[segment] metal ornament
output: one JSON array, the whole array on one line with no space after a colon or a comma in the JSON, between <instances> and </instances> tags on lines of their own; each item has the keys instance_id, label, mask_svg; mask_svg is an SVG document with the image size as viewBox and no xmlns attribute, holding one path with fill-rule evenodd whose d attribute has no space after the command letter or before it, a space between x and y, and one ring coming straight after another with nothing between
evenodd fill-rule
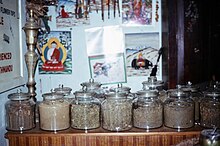
<instances>
[{"instance_id":1,"label":"metal ornament","mask_svg":"<svg viewBox=\"0 0 220 146\"><path fill-rule=\"evenodd\" d=\"M27 52L25 54L25 61L27 66L28 74L28 81L26 84L26 85L28 88L28 93L29 93L31 98L35 101L36 101L36 91L35 93L36 87L35 88L36 83L34 78L35 74L36 66L38 60L38 56L35 51L36 46L37 42L37 39L38 31L40 28L36 23L36 22L33 15L34 15L33 10L30 10L30 16L25 25L22 29L25 31L26 37Z\"/></svg>"}]
</instances>

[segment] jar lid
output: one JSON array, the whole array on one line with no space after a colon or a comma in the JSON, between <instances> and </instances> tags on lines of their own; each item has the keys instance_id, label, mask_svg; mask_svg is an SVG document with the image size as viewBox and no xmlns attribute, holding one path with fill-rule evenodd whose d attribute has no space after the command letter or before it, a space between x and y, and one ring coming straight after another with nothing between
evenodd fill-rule
<instances>
[{"instance_id":1,"label":"jar lid","mask_svg":"<svg viewBox=\"0 0 220 146\"><path fill-rule=\"evenodd\" d=\"M154 86L154 88L163 86L164 84L164 82L162 81L158 81L156 76L150 76L149 78L148 76L148 81L146 81L142 82L143 85L147 85L149 87L153 88Z\"/></svg>"},{"instance_id":2,"label":"jar lid","mask_svg":"<svg viewBox=\"0 0 220 146\"><path fill-rule=\"evenodd\" d=\"M118 99L123 98L127 98L127 94L122 92L110 92L106 94L106 98Z\"/></svg>"},{"instance_id":3,"label":"jar lid","mask_svg":"<svg viewBox=\"0 0 220 146\"><path fill-rule=\"evenodd\" d=\"M58 93L52 92L53 93L48 93L42 94L42 96L44 99L45 100L54 100L63 98L63 94L62 93Z\"/></svg>"},{"instance_id":4,"label":"jar lid","mask_svg":"<svg viewBox=\"0 0 220 146\"><path fill-rule=\"evenodd\" d=\"M95 82L94 79L90 79L89 82L85 82L81 83L81 86L86 87L86 89L93 89L101 87L102 84L98 82Z\"/></svg>"},{"instance_id":5,"label":"jar lid","mask_svg":"<svg viewBox=\"0 0 220 146\"><path fill-rule=\"evenodd\" d=\"M155 97L159 95L159 92L156 90L139 90L141 91L137 91L137 93L136 93L138 97Z\"/></svg>"},{"instance_id":6,"label":"jar lid","mask_svg":"<svg viewBox=\"0 0 220 146\"><path fill-rule=\"evenodd\" d=\"M122 84L118 84L118 86L116 87L111 87L109 91L112 92L118 92L129 93L131 89L130 87L123 86Z\"/></svg>"},{"instance_id":7,"label":"jar lid","mask_svg":"<svg viewBox=\"0 0 220 146\"><path fill-rule=\"evenodd\" d=\"M57 93L61 93L65 95L69 95L72 90L72 89L68 87L64 87L63 85L59 85L59 87L57 88L52 89L53 91Z\"/></svg>"},{"instance_id":8,"label":"jar lid","mask_svg":"<svg viewBox=\"0 0 220 146\"><path fill-rule=\"evenodd\" d=\"M172 89L168 90L168 95L174 97L189 97L190 95L190 91L184 91L182 90L180 85L177 85L177 89Z\"/></svg>"},{"instance_id":9,"label":"jar lid","mask_svg":"<svg viewBox=\"0 0 220 146\"><path fill-rule=\"evenodd\" d=\"M15 100L13 101L17 100L15 101L24 100L30 99L30 95L28 93L16 92L18 93L13 93L8 95L8 98L11 100Z\"/></svg>"},{"instance_id":10,"label":"jar lid","mask_svg":"<svg viewBox=\"0 0 220 146\"><path fill-rule=\"evenodd\" d=\"M211 140L220 140L220 130L212 129L205 129L201 131L201 134L202 136Z\"/></svg>"}]
</instances>

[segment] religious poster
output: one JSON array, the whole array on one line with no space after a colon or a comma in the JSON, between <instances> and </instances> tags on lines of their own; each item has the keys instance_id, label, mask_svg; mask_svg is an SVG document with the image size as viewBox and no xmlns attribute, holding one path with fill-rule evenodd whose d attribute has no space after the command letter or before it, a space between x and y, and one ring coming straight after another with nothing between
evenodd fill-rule
<instances>
[{"instance_id":1,"label":"religious poster","mask_svg":"<svg viewBox=\"0 0 220 146\"><path fill-rule=\"evenodd\" d=\"M126 58L126 62L127 74L129 76L149 76L154 66L157 62L159 47L159 33L137 33L132 34L126 34L125 37ZM161 66L159 65L158 64L157 75L160 75L160 70Z\"/></svg>"},{"instance_id":2,"label":"religious poster","mask_svg":"<svg viewBox=\"0 0 220 146\"><path fill-rule=\"evenodd\" d=\"M38 39L39 45L39 46L41 49L41 58L39 62L39 73L42 74L71 74L72 72L72 51L71 36L71 32L69 31L52 31L48 34L40 35Z\"/></svg>"},{"instance_id":3,"label":"religious poster","mask_svg":"<svg viewBox=\"0 0 220 146\"><path fill-rule=\"evenodd\" d=\"M121 26L106 26L104 27L97 27L91 28L86 30L86 36L87 54L89 58L90 72L91 77L95 79L103 84L108 84L115 83L126 82L126 74L125 67L126 69L124 58L124 37Z\"/></svg>"},{"instance_id":4,"label":"religious poster","mask_svg":"<svg viewBox=\"0 0 220 146\"><path fill-rule=\"evenodd\" d=\"M122 0L122 22L123 24L134 25L151 25L152 23L152 0Z\"/></svg>"},{"instance_id":5,"label":"religious poster","mask_svg":"<svg viewBox=\"0 0 220 146\"><path fill-rule=\"evenodd\" d=\"M89 57L90 71L91 78L95 79L94 80L103 84L124 83L126 82L126 78L125 63L124 54L122 53L118 53L120 54L113 54L105 56L106 55L92 56Z\"/></svg>"},{"instance_id":6,"label":"religious poster","mask_svg":"<svg viewBox=\"0 0 220 146\"><path fill-rule=\"evenodd\" d=\"M71 27L81 25L86 25L90 24L89 11L89 6L88 2L90 1L82 0L59 0L57 10L56 22L56 26L59 28L67 27Z\"/></svg>"},{"instance_id":7,"label":"religious poster","mask_svg":"<svg viewBox=\"0 0 220 146\"><path fill-rule=\"evenodd\" d=\"M0 41L0 92L2 92L11 88L24 84L24 80L22 72L23 65L22 52L23 54L22 49L19 37L20 35L21 27L19 24L20 19L19 16L19 1L15 0L0 0L0 32L1 36Z\"/></svg>"}]
</instances>

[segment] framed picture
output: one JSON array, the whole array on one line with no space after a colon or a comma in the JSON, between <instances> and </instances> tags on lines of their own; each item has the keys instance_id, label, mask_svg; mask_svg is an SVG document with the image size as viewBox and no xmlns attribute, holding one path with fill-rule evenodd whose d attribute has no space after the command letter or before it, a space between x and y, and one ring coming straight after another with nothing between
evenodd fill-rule
<instances>
[{"instance_id":1,"label":"framed picture","mask_svg":"<svg viewBox=\"0 0 220 146\"><path fill-rule=\"evenodd\" d=\"M21 36L22 30L20 15L18 15L22 13L20 12L22 7L21 6L19 10L19 6L21 3L21 1L13 0L8 0L6 1L1 1L0 5L1 9L0 22L0 32L1 36L0 43L0 93L15 87L26 84L25 83L24 74L23 75L24 62L23 49Z\"/></svg>"},{"instance_id":2,"label":"framed picture","mask_svg":"<svg viewBox=\"0 0 220 146\"><path fill-rule=\"evenodd\" d=\"M119 53L117 54L105 55L93 56L89 57L90 74L92 78L99 82L103 84L108 84L123 83L127 82L126 71L124 55L123 53Z\"/></svg>"}]
</instances>

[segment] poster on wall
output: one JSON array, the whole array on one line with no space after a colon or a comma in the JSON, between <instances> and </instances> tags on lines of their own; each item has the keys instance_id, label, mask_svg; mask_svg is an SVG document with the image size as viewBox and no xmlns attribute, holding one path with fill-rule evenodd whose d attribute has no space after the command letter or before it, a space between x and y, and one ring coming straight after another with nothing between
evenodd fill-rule
<instances>
[{"instance_id":1,"label":"poster on wall","mask_svg":"<svg viewBox=\"0 0 220 146\"><path fill-rule=\"evenodd\" d=\"M90 71L91 77L104 84L123 83L127 81L125 68L126 68L124 60L124 37L121 26L106 26L104 27L96 27L88 29L85 30L86 34L87 56L88 54L89 59Z\"/></svg>"},{"instance_id":2,"label":"poster on wall","mask_svg":"<svg viewBox=\"0 0 220 146\"><path fill-rule=\"evenodd\" d=\"M127 76L149 76L153 68L157 61L159 48L159 33L134 33L132 34L125 34L125 42L126 56L126 60ZM160 70L161 66L158 66L157 76L160 76Z\"/></svg>"},{"instance_id":3,"label":"poster on wall","mask_svg":"<svg viewBox=\"0 0 220 146\"><path fill-rule=\"evenodd\" d=\"M70 27L81 25L89 25L90 23L89 10L89 6L88 1L80 0L59 0L58 3L57 9L56 24L57 28Z\"/></svg>"},{"instance_id":4,"label":"poster on wall","mask_svg":"<svg viewBox=\"0 0 220 146\"><path fill-rule=\"evenodd\" d=\"M123 24L132 25L151 25L152 23L153 16L152 13L152 1L154 0L122 0L122 22Z\"/></svg>"},{"instance_id":5,"label":"poster on wall","mask_svg":"<svg viewBox=\"0 0 220 146\"><path fill-rule=\"evenodd\" d=\"M40 35L38 39L39 45L39 46L41 49L41 58L38 65L39 67L39 73L42 74L71 74L72 72L72 51L71 36L71 32L69 31L52 31L48 34Z\"/></svg>"},{"instance_id":6,"label":"poster on wall","mask_svg":"<svg viewBox=\"0 0 220 146\"><path fill-rule=\"evenodd\" d=\"M90 72L91 78L92 78L97 81L102 83L103 84L109 84L124 83L127 81L126 76L125 62L124 55L123 53L119 53L117 54L113 54L105 56L106 55L90 56L89 58Z\"/></svg>"},{"instance_id":7,"label":"poster on wall","mask_svg":"<svg viewBox=\"0 0 220 146\"><path fill-rule=\"evenodd\" d=\"M0 15L0 35L1 33L0 42L0 92L2 92L11 88L24 84L23 70L22 53L22 49L19 37L21 29L19 23L20 20L19 15L19 1L15 0L0 0L0 8L1 6Z\"/></svg>"}]
</instances>

